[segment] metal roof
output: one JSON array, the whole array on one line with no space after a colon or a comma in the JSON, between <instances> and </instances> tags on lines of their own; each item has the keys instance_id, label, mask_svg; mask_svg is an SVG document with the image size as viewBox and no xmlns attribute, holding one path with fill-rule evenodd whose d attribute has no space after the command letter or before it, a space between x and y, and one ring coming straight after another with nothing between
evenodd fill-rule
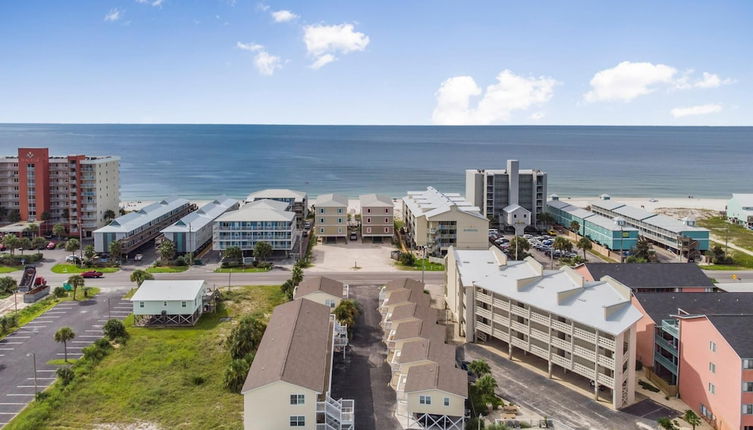
<instances>
[{"instance_id":1,"label":"metal roof","mask_svg":"<svg viewBox=\"0 0 753 430\"><path fill-rule=\"evenodd\" d=\"M641 209L630 206L624 205L612 210L615 213L620 215L624 217L635 219L640 221L645 220L649 218L657 216L657 215L651 212Z\"/></svg>"},{"instance_id":2,"label":"metal roof","mask_svg":"<svg viewBox=\"0 0 753 430\"><path fill-rule=\"evenodd\" d=\"M571 205L568 203L564 201L560 200L551 200L547 202L547 206L552 207L557 209L561 209Z\"/></svg>"},{"instance_id":3,"label":"metal roof","mask_svg":"<svg viewBox=\"0 0 753 430\"><path fill-rule=\"evenodd\" d=\"M602 263L585 263L586 268L596 281L604 276L610 276L632 289L647 288L711 288L715 286L696 263L644 263L624 264Z\"/></svg>"},{"instance_id":4,"label":"metal roof","mask_svg":"<svg viewBox=\"0 0 753 430\"><path fill-rule=\"evenodd\" d=\"M323 194L318 196L314 203L314 207L347 207L348 203L348 199L345 195L329 193L330 194Z\"/></svg>"},{"instance_id":5,"label":"metal roof","mask_svg":"<svg viewBox=\"0 0 753 430\"><path fill-rule=\"evenodd\" d=\"M392 198L386 195L382 194L365 194L359 196L361 207L392 207L394 206Z\"/></svg>"},{"instance_id":6,"label":"metal roof","mask_svg":"<svg viewBox=\"0 0 753 430\"><path fill-rule=\"evenodd\" d=\"M405 197L403 197L403 201L415 217L424 216L428 219L434 216L450 211L452 207L456 207L458 210L479 218L486 219L480 212L480 209L469 202L458 193L442 193L432 187L427 187L426 191L409 191Z\"/></svg>"},{"instance_id":7,"label":"metal roof","mask_svg":"<svg viewBox=\"0 0 753 430\"><path fill-rule=\"evenodd\" d=\"M644 220L645 223L654 226L664 229L677 234L690 231L710 231L701 227L699 227L686 225L681 221L665 215L659 214Z\"/></svg>"},{"instance_id":8,"label":"metal roof","mask_svg":"<svg viewBox=\"0 0 753 430\"><path fill-rule=\"evenodd\" d=\"M586 219L590 217L595 215L594 213L584 209L573 206L568 206L561 208L561 210L581 219Z\"/></svg>"},{"instance_id":9,"label":"metal roof","mask_svg":"<svg viewBox=\"0 0 753 430\"><path fill-rule=\"evenodd\" d=\"M190 213L171 225L162 230L162 233L190 232L194 232L213 222L218 217L227 211L239 202L237 200L223 196L221 196L203 206L196 211Z\"/></svg>"},{"instance_id":10,"label":"metal roof","mask_svg":"<svg viewBox=\"0 0 753 430\"><path fill-rule=\"evenodd\" d=\"M265 199L255 201L248 203L236 210L232 211L228 211L216 219L217 222L232 222L271 221L283 221L288 222L293 220L296 216L294 212L287 210L290 207L288 203L272 200Z\"/></svg>"},{"instance_id":11,"label":"metal roof","mask_svg":"<svg viewBox=\"0 0 753 430\"><path fill-rule=\"evenodd\" d=\"M633 227L626 224L621 226L616 223L615 219L611 219L597 214L593 214L595 215L588 217L587 222L604 228L613 231L637 231L637 229Z\"/></svg>"},{"instance_id":12,"label":"metal roof","mask_svg":"<svg viewBox=\"0 0 753 430\"><path fill-rule=\"evenodd\" d=\"M153 221L166 214L185 205L190 205L189 201L183 198L169 198L146 206L137 211L131 212L114 219L111 223L95 231L95 233L119 233L117 232L127 233Z\"/></svg>"},{"instance_id":13,"label":"metal roof","mask_svg":"<svg viewBox=\"0 0 753 430\"><path fill-rule=\"evenodd\" d=\"M206 281L200 280L145 280L139 287L135 294L131 297L130 301L191 301L202 295L206 285Z\"/></svg>"},{"instance_id":14,"label":"metal roof","mask_svg":"<svg viewBox=\"0 0 753 430\"><path fill-rule=\"evenodd\" d=\"M600 201L590 202L590 206L594 207L598 207L607 210L613 210L625 206L625 204L617 201L609 200L598 200Z\"/></svg>"},{"instance_id":15,"label":"metal roof","mask_svg":"<svg viewBox=\"0 0 753 430\"><path fill-rule=\"evenodd\" d=\"M288 189L266 189L251 193L246 197L246 202L250 202L262 199L293 199L297 202L302 202L308 195L304 192Z\"/></svg>"}]
</instances>

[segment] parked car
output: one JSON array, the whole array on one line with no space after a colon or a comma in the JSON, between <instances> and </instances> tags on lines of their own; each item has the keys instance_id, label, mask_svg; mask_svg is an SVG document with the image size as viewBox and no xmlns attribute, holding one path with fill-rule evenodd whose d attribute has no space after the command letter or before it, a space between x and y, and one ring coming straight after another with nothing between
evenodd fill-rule
<instances>
[{"instance_id":1,"label":"parked car","mask_svg":"<svg viewBox=\"0 0 753 430\"><path fill-rule=\"evenodd\" d=\"M142 261L143 259L143 255L141 254L136 254L134 257L134 261Z\"/></svg>"},{"instance_id":2,"label":"parked car","mask_svg":"<svg viewBox=\"0 0 753 430\"><path fill-rule=\"evenodd\" d=\"M357 233L351 233L350 236L350 240L357 240L358 236L357 237Z\"/></svg>"},{"instance_id":3,"label":"parked car","mask_svg":"<svg viewBox=\"0 0 753 430\"><path fill-rule=\"evenodd\" d=\"M93 270L91 271L84 272L80 275L84 278L102 278L104 273L96 271Z\"/></svg>"},{"instance_id":4,"label":"parked car","mask_svg":"<svg viewBox=\"0 0 753 430\"><path fill-rule=\"evenodd\" d=\"M553 230L549 230L547 233L552 236L557 236L557 231Z\"/></svg>"},{"instance_id":5,"label":"parked car","mask_svg":"<svg viewBox=\"0 0 753 430\"><path fill-rule=\"evenodd\" d=\"M79 264L81 263L81 258L75 255L71 255L67 256L65 261L68 263Z\"/></svg>"},{"instance_id":6,"label":"parked car","mask_svg":"<svg viewBox=\"0 0 753 430\"><path fill-rule=\"evenodd\" d=\"M56 248L57 244L58 243L54 241L51 241L46 245L46 249L50 250L54 250Z\"/></svg>"}]
</instances>

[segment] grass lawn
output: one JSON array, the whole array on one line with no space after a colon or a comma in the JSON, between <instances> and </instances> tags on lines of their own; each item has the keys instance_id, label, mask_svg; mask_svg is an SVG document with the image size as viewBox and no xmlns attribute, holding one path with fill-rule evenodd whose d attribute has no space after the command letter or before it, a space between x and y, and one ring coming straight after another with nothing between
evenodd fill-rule
<instances>
[{"instance_id":1,"label":"grass lawn","mask_svg":"<svg viewBox=\"0 0 753 430\"><path fill-rule=\"evenodd\" d=\"M704 270L721 270L725 271L734 270L748 270L753 269L753 256L739 251L734 250L730 250L729 255L733 258L734 263L730 265L717 265L699 266Z\"/></svg>"},{"instance_id":2,"label":"grass lawn","mask_svg":"<svg viewBox=\"0 0 753 430\"><path fill-rule=\"evenodd\" d=\"M21 268L20 266L16 267L12 266L0 266L0 273L10 273L16 271L21 270Z\"/></svg>"},{"instance_id":3,"label":"grass lawn","mask_svg":"<svg viewBox=\"0 0 753 430\"><path fill-rule=\"evenodd\" d=\"M250 267L238 267L236 268L219 268L215 269L215 273L246 273L267 272L271 269L268 268Z\"/></svg>"},{"instance_id":4,"label":"grass lawn","mask_svg":"<svg viewBox=\"0 0 753 430\"><path fill-rule=\"evenodd\" d=\"M223 302L216 313L204 315L196 327L159 329L133 327L133 317L129 316L125 321L130 337L126 345L113 351L96 366L86 377L76 380L59 395L54 394L61 389L56 384L49 390L54 401L35 401L19 415L5 428L9 430L44 428L91 428L98 424L116 423L120 424L151 423L166 429L242 429L243 395L227 392L223 386L223 375L230 358L222 343L233 325L232 321L222 322L223 317L238 317L247 313L260 312L268 315L274 306L286 300L278 286L249 286L233 288L230 292L223 292ZM203 383L197 383L195 377L205 378Z\"/></svg>"},{"instance_id":5,"label":"grass lawn","mask_svg":"<svg viewBox=\"0 0 753 430\"><path fill-rule=\"evenodd\" d=\"M47 361L47 364L52 365L58 366L62 366L69 365L74 363L79 359L75 358L69 358L67 363L64 359L55 359Z\"/></svg>"},{"instance_id":6,"label":"grass lawn","mask_svg":"<svg viewBox=\"0 0 753 430\"><path fill-rule=\"evenodd\" d=\"M153 266L146 269L146 272L151 273L176 273L183 272L188 270L189 266Z\"/></svg>"},{"instance_id":7,"label":"grass lawn","mask_svg":"<svg viewBox=\"0 0 753 430\"><path fill-rule=\"evenodd\" d=\"M89 271L97 271L103 273L113 273L118 271L120 269L117 267L106 267L90 268L80 267L74 264L63 263L59 263L54 265L51 269L52 273L63 274L78 274Z\"/></svg>"},{"instance_id":8,"label":"grass lawn","mask_svg":"<svg viewBox=\"0 0 753 430\"><path fill-rule=\"evenodd\" d=\"M426 271L445 271L444 265L437 263L433 263L428 261L428 259L417 259L413 266L406 266L397 262L396 265L400 270L404 270L421 271L423 265L426 264L423 268Z\"/></svg>"},{"instance_id":9,"label":"grass lawn","mask_svg":"<svg viewBox=\"0 0 753 430\"><path fill-rule=\"evenodd\" d=\"M56 298L51 294L45 298L18 311L18 321L17 326L10 329L7 333L0 335L0 339L17 330L33 320L59 303L64 301L68 301L72 300L72 292L68 292L67 296L60 298ZM90 297L99 293L99 288L91 287ZM77 293L77 299L83 298L83 292L81 288Z\"/></svg>"},{"instance_id":10,"label":"grass lawn","mask_svg":"<svg viewBox=\"0 0 753 430\"><path fill-rule=\"evenodd\" d=\"M712 217L706 219L698 220L699 225L711 230L713 234L722 240L728 237L730 242L743 248L753 251L753 230L750 230L742 226L727 222L723 217Z\"/></svg>"}]
</instances>

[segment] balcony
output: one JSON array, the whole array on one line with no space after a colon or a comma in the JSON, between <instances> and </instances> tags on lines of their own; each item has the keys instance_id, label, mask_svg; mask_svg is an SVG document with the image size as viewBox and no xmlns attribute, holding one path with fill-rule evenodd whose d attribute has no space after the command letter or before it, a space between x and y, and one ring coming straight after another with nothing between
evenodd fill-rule
<instances>
[{"instance_id":1,"label":"balcony","mask_svg":"<svg viewBox=\"0 0 753 430\"><path fill-rule=\"evenodd\" d=\"M534 328L531 328L531 333L530 333L532 337L547 343L549 343L549 337L548 333L542 331Z\"/></svg>"},{"instance_id":2,"label":"balcony","mask_svg":"<svg viewBox=\"0 0 753 430\"><path fill-rule=\"evenodd\" d=\"M600 354L598 357L598 364L610 369L614 369L615 367L615 362L613 358L610 358Z\"/></svg>"},{"instance_id":3,"label":"balcony","mask_svg":"<svg viewBox=\"0 0 753 430\"><path fill-rule=\"evenodd\" d=\"M512 341L512 345L519 348L524 350L528 350L528 342L522 339L513 336Z\"/></svg>"},{"instance_id":4,"label":"balcony","mask_svg":"<svg viewBox=\"0 0 753 430\"><path fill-rule=\"evenodd\" d=\"M598 377L598 382L602 385L609 387L613 387L614 385L614 378L607 375L600 373L599 372Z\"/></svg>"},{"instance_id":5,"label":"balcony","mask_svg":"<svg viewBox=\"0 0 753 430\"><path fill-rule=\"evenodd\" d=\"M551 342L552 345L568 352L571 352L572 348L572 346L570 342L556 337L552 337Z\"/></svg>"},{"instance_id":6,"label":"balcony","mask_svg":"<svg viewBox=\"0 0 753 430\"><path fill-rule=\"evenodd\" d=\"M588 367L576 362L573 362L572 366L572 370L577 373L588 378L593 380L595 375L594 369Z\"/></svg>"},{"instance_id":7,"label":"balcony","mask_svg":"<svg viewBox=\"0 0 753 430\"><path fill-rule=\"evenodd\" d=\"M481 322L477 321L475 323L476 327L478 330L488 334L491 335L491 331L492 331L490 326Z\"/></svg>"},{"instance_id":8,"label":"balcony","mask_svg":"<svg viewBox=\"0 0 753 430\"><path fill-rule=\"evenodd\" d=\"M487 319L487 320L491 320L492 318L492 314L489 310L481 308L482 307L476 307L476 313L477 315Z\"/></svg>"},{"instance_id":9,"label":"balcony","mask_svg":"<svg viewBox=\"0 0 753 430\"><path fill-rule=\"evenodd\" d=\"M511 306L511 312L516 315L526 318L528 318L528 310L515 305Z\"/></svg>"},{"instance_id":10,"label":"balcony","mask_svg":"<svg viewBox=\"0 0 753 430\"><path fill-rule=\"evenodd\" d=\"M530 352L542 358L547 359L548 359L548 351L538 346L532 344L530 348Z\"/></svg>"},{"instance_id":11,"label":"balcony","mask_svg":"<svg viewBox=\"0 0 753 430\"><path fill-rule=\"evenodd\" d=\"M546 326L550 325L549 324L549 317L545 316L534 311L531 311L530 316L530 320Z\"/></svg>"},{"instance_id":12,"label":"balcony","mask_svg":"<svg viewBox=\"0 0 753 430\"><path fill-rule=\"evenodd\" d=\"M604 337L599 336L598 341L598 345L603 347L609 350L614 351L615 347L615 341Z\"/></svg>"},{"instance_id":13,"label":"balcony","mask_svg":"<svg viewBox=\"0 0 753 430\"><path fill-rule=\"evenodd\" d=\"M551 326L555 329L566 334L571 334L572 336L572 326L569 324L567 324L557 320L552 320Z\"/></svg>"},{"instance_id":14,"label":"balcony","mask_svg":"<svg viewBox=\"0 0 753 430\"><path fill-rule=\"evenodd\" d=\"M664 349L671 354L676 357L678 356L678 352L677 347L673 345L670 341L668 341L660 336L655 336L655 342Z\"/></svg>"},{"instance_id":15,"label":"balcony","mask_svg":"<svg viewBox=\"0 0 753 430\"><path fill-rule=\"evenodd\" d=\"M570 369L572 364L571 361L564 357L556 354L553 354L551 358L551 362L554 364L558 365L566 369Z\"/></svg>"},{"instance_id":16,"label":"balcony","mask_svg":"<svg viewBox=\"0 0 753 430\"><path fill-rule=\"evenodd\" d=\"M524 334L528 334L528 326L523 324L516 321L512 321L511 323L511 327L512 329Z\"/></svg>"},{"instance_id":17,"label":"balcony","mask_svg":"<svg viewBox=\"0 0 753 430\"><path fill-rule=\"evenodd\" d=\"M662 320L661 325L662 330L668 333L674 337L679 339L679 328L676 320Z\"/></svg>"},{"instance_id":18,"label":"balcony","mask_svg":"<svg viewBox=\"0 0 753 430\"><path fill-rule=\"evenodd\" d=\"M575 327L574 330L573 335L587 341L591 343L595 343L596 341L596 337L595 333L590 332L586 330L579 328Z\"/></svg>"},{"instance_id":19,"label":"balcony","mask_svg":"<svg viewBox=\"0 0 753 430\"><path fill-rule=\"evenodd\" d=\"M654 360L660 364L672 373L676 375L677 375L677 365L676 365L670 360L666 358L662 355L658 353L654 353Z\"/></svg>"},{"instance_id":20,"label":"balcony","mask_svg":"<svg viewBox=\"0 0 753 430\"><path fill-rule=\"evenodd\" d=\"M579 356L588 359L589 361L596 362L596 355L594 351L580 346L578 345L574 345L574 353Z\"/></svg>"},{"instance_id":21,"label":"balcony","mask_svg":"<svg viewBox=\"0 0 753 430\"><path fill-rule=\"evenodd\" d=\"M492 300L491 296L478 292L476 294L476 298L477 300L491 305L492 304Z\"/></svg>"}]
</instances>

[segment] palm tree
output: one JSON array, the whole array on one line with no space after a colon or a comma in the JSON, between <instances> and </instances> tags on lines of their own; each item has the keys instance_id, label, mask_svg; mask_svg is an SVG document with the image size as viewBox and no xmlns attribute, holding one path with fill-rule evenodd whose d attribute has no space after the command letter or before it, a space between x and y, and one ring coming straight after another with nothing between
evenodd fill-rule
<instances>
[{"instance_id":1,"label":"palm tree","mask_svg":"<svg viewBox=\"0 0 753 430\"><path fill-rule=\"evenodd\" d=\"M27 237L22 237L18 242L18 247L21 249L21 253L23 256L24 250L30 249L32 246L31 240Z\"/></svg>"},{"instance_id":2,"label":"palm tree","mask_svg":"<svg viewBox=\"0 0 753 430\"><path fill-rule=\"evenodd\" d=\"M122 256L122 242L119 240L118 240L111 242L109 245L109 252L111 259L117 261L119 264Z\"/></svg>"},{"instance_id":3,"label":"palm tree","mask_svg":"<svg viewBox=\"0 0 753 430\"><path fill-rule=\"evenodd\" d=\"M579 234L580 229L580 225L578 221L573 220L570 224L570 230L577 234Z\"/></svg>"},{"instance_id":4,"label":"palm tree","mask_svg":"<svg viewBox=\"0 0 753 430\"><path fill-rule=\"evenodd\" d=\"M555 221L554 217L548 212L542 212L539 216L538 218L539 222L543 224L546 230L549 230L550 227Z\"/></svg>"},{"instance_id":5,"label":"palm tree","mask_svg":"<svg viewBox=\"0 0 753 430\"><path fill-rule=\"evenodd\" d=\"M73 275L69 277L68 282L73 288L73 300L76 300L76 292L78 288L84 286L85 284L85 279L80 275Z\"/></svg>"},{"instance_id":6,"label":"palm tree","mask_svg":"<svg viewBox=\"0 0 753 430\"><path fill-rule=\"evenodd\" d=\"M67 342L75 338L75 334L70 327L61 327L54 335L54 341L64 344L64 354L65 362L68 363L67 354Z\"/></svg>"},{"instance_id":7,"label":"palm tree","mask_svg":"<svg viewBox=\"0 0 753 430\"><path fill-rule=\"evenodd\" d=\"M568 252L572 250L573 246L572 242L564 237L559 236L555 238L553 245L552 245L555 250L563 251L567 251Z\"/></svg>"},{"instance_id":8,"label":"palm tree","mask_svg":"<svg viewBox=\"0 0 753 430\"><path fill-rule=\"evenodd\" d=\"M116 215L114 211L110 209L109 209L104 212L103 217L104 221L107 223L112 220L116 217Z\"/></svg>"},{"instance_id":9,"label":"palm tree","mask_svg":"<svg viewBox=\"0 0 753 430\"><path fill-rule=\"evenodd\" d=\"M512 258L518 261L521 257L525 257L525 253L530 249L530 244L528 240L521 236L514 236L510 242L508 250Z\"/></svg>"},{"instance_id":10,"label":"palm tree","mask_svg":"<svg viewBox=\"0 0 753 430\"><path fill-rule=\"evenodd\" d=\"M134 270L130 276L130 281L136 283L138 288L146 280L153 280L154 276L150 273L143 270Z\"/></svg>"},{"instance_id":11,"label":"palm tree","mask_svg":"<svg viewBox=\"0 0 753 430\"><path fill-rule=\"evenodd\" d=\"M80 247L80 242L76 239L69 239L68 241L67 239L65 246L65 250L72 253L72 255L75 255L75 253Z\"/></svg>"},{"instance_id":12,"label":"palm tree","mask_svg":"<svg viewBox=\"0 0 753 430\"><path fill-rule=\"evenodd\" d=\"M334 310L334 314L339 323L348 327L349 329L355 326L357 318L360 313L360 305L354 300L350 299L346 299L341 301L339 305Z\"/></svg>"},{"instance_id":13,"label":"palm tree","mask_svg":"<svg viewBox=\"0 0 753 430\"><path fill-rule=\"evenodd\" d=\"M682 418L691 425L693 430L695 430L697 425L701 425L702 422L700 417L692 410L688 409L684 413Z\"/></svg>"},{"instance_id":14,"label":"palm tree","mask_svg":"<svg viewBox=\"0 0 753 430\"><path fill-rule=\"evenodd\" d=\"M55 224L53 227L53 234L59 239L66 234L66 230L64 225L62 224Z\"/></svg>"},{"instance_id":15,"label":"palm tree","mask_svg":"<svg viewBox=\"0 0 753 430\"><path fill-rule=\"evenodd\" d=\"M486 361L482 360L475 360L468 364L468 370L474 374L479 377L487 374L491 374L491 370L489 365Z\"/></svg>"},{"instance_id":16,"label":"palm tree","mask_svg":"<svg viewBox=\"0 0 753 430\"><path fill-rule=\"evenodd\" d=\"M11 255L14 255L15 250L18 246L19 244L19 240L17 236L13 234L6 234L3 238L3 245L9 250Z\"/></svg>"},{"instance_id":17,"label":"palm tree","mask_svg":"<svg viewBox=\"0 0 753 430\"><path fill-rule=\"evenodd\" d=\"M44 237L38 236L32 240L32 248L40 250L44 248L48 242L47 241Z\"/></svg>"},{"instance_id":18,"label":"palm tree","mask_svg":"<svg viewBox=\"0 0 753 430\"><path fill-rule=\"evenodd\" d=\"M303 279L303 272L299 265L295 265L291 273L291 280L294 286L297 286Z\"/></svg>"},{"instance_id":19,"label":"palm tree","mask_svg":"<svg viewBox=\"0 0 753 430\"><path fill-rule=\"evenodd\" d=\"M583 258L586 259L586 252L592 249L593 247L592 241L587 237L584 236L580 238L576 244L577 248L582 250L583 252Z\"/></svg>"},{"instance_id":20,"label":"palm tree","mask_svg":"<svg viewBox=\"0 0 753 430\"><path fill-rule=\"evenodd\" d=\"M30 223L25 229L25 231L31 233L31 236L34 237L38 234L40 228L38 224L34 223Z\"/></svg>"}]
</instances>

